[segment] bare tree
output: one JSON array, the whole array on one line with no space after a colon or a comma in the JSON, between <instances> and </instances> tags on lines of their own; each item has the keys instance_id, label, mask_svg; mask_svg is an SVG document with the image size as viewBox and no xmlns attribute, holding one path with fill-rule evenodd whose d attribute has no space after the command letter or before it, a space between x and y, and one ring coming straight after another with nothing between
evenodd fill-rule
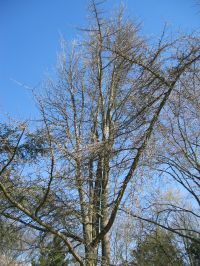
<instances>
[{"instance_id":1,"label":"bare tree","mask_svg":"<svg viewBox=\"0 0 200 266\"><path fill-rule=\"evenodd\" d=\"M159 151L155 159L157 160L156 164L161 178L166 176L170 177L174 185L181 189L187 202L179 201L178 204L168 203L163 204L162 212L166 212L169 220L175 215L178 218L174 225L178 231L179 224L178 220L181 221L186 216L191 218L191 224L195 225L193 229L190 227L189 231L194 231L195 235L200 233L198 229L200 224L200 217L199 213L200 209L200 174L199 154L200 136L200 118L199 114L200 108L199 102L200 96L200 89L199 70L198 65L194 64L190 69L191 70L180 79L180 86L178 86L174 92L174 97L169 102L167 109L167 115L162 120L159 125L162 142L160 143L162 146L162 155ZM184 229L180 226L180 231ZM184 228L187 232L187 227ZM190 234L188 231L186 234Z\"/></svg>"},{"instance_id":2,"label":"bare tree","mask_svg":"<svg viewBox=\"0 0 200 266\"><path fill-rule=\"evenodd\" d=\"M180 37L174 40L167 40L164 33L157 44L151 44L139 35L139 28L129 20L123 17L123 11L119 11L115 19L107 19L103 17L98 3L91 1L90 10L90 26L83 30L83 40L74 44L70 52L63 51L60 56L57 69L58 77L55 81L50 79L46 84L44 94L35 96L41 113L40 127L36 133L23 136L26 127L21 128L21 133L17 138L13 149L9 150L2 162L0 187L4 206L2 213L5 217L14 220L41 232L48 233L60 238L65 245L67 250L80 265L111 265L110 242L110 231L116 219L118 211L126 195L127 188L131 179L137 178L136 174L147 154L149 142L161 115L165 112L164 108L173 97L177 87L181 86L181 79L200 58L200 48L197 37L191 36Z\"/></svg>"},{"instance_id":3,"label":"bare tree","mask_svg":"<svg viewBox=\"0 0 200 266\"><path fill-rule=\"evenodd\" d=\"M142 164L156 177L160 184L165 184L162 189L168 198L163 198L162 195L156 192L150 198L149 202L144 202L139 211L127 207L122 210L134 218L144 220L146 224L150 223L157 225L181 236L184 242L194 243L199 246L200 240L200 233L199 228L200 222L199 215L200 211L199 204L200 197L199 190L199 110L199 66L195 62L190 68L179 80L179 84L174 90L173 95L165 106L165 112L162 113L157 124L157 128L151 141L154 146L154 151L151 160ZM168 185L162 182L168 180ZM165 193L167 188L169 192Z\"/></svg>"}]
</instances>

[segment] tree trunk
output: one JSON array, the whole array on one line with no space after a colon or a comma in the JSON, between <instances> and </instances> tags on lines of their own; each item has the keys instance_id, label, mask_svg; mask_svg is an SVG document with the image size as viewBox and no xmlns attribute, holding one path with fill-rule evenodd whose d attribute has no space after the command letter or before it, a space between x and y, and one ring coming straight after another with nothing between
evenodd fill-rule
<instances>
[{"instance_id":1,"label":"tree trunk","mask_svg":"<svg viewBox=\"0 0 200 266\"><path fill-rule=\"evenodd\" d=\"M107 225L109 218L108 196L109 190L108 184L109 172L109 157L108 155L104 157L104 169L102 185L102 210L101 229L102 229ZM108 233L103 237L102 242L102 266L110 265L110 240L109 233Z\"/></svg>"},{"instance_id":2,"label":"tree trunk","mask_svg":"<svg viewBox=\"0 0 200 266\"><path fill-rule=\"evenodd\" d=\"M94 249L87 249L86 252L86 266L97 266L98 259L97 248L92 248Z\"/></svg>"}]
</instances>

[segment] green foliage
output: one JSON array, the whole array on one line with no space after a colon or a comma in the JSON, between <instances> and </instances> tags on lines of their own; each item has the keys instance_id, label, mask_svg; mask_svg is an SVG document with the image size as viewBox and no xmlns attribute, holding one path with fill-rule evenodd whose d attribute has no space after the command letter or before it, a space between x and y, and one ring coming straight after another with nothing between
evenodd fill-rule
<instances>
[{"instance_id":1,"label":"green foliage","mask_svg":"<svg viewBox=\"0 0 200 266\"><path fill-rule=\"evenodd\" d=\"M5 221L0 219L0 254L3 254L9 250L11 251L12 249L16 248L19 244L17 241L17 240L19 237L19 233L15 227L11 224Z\"/></svg>"},{"instance_id":2,"label":"green foliage","mask_svg":"<svg viewBox=\"0 0 200 266\"><path fill-rule=\"evenodd\" d=\"M133 265L142 266L183 266L184 264L183 260L181 259L181 255L180 253L173 243L173 238L171 234L167 233L164 231L159 230L154 233L150 235L147 236L142 242L138 244L137 248L133 251L134 262Z\"/></svg>"},{"instance_id":3,"label":"green foliage","mask_svg":"<svg viewBox=\"0 0 200 266\"><path fill-rule=\"evenodd\" d=\"M32 133L26 133L18 146L16 152L16 156L20 159L24 161L35 159L39 156L45 156L49 151L49 147L46 136L46 133L44 129L39 129ZM6 159L10 158L9 156L11 153L12 155L15 150L21 134L22 134L23 125L14 126L1 123L0 124L0 162L5 160Z\"/></svg>"},{"instance_id":4,"label":"green foliage","mask_svg":"<svg viewBox=\"0 0 200 266\"><path fill-rule=\"evenodd\" d=\"M192 266L199 266L200 264L200 245L196 242L193 241L189 243L187 250L188 255L190 258L190 259Z\"/></svg>"},{"instance_id":5,"label":"green foliage","mask_svg":"<svg viewBox=\"0 0 200 266\"><path fill-rule=\"evenodd\" d=\"M22 150L24 157L32 159L36 159L39 156L44 156L48 154L49 150L49 146L45 130L41 129L39 131L39 129L32 133L27 134L24 142L22 148Z\"/></svg>"},{"instance_id":6,"label":"green foliage","mask_svg":"<svg viewBox=\"0 0 200 266\"><path fill-rule=\"evenodd\" d=\"M18 264L21 260L20 256L23 252L23 236L20 232L18 227L14 224L1 218L0 219L0 265L18 265Z\"/></svg>"},{"instance_id":7,"label":"green foliage","mask_svg":"<svg viewBox=\"0 0 200 266\"><path fill-rule=\"evenodd\" d=\"M66 258L67 253L63 246L62 242L58 237L54 237L52 241L44 248L41 248L40 250L40 254L38 260L32 262L32 266L64 266L71 265L68 263L72 262L72 261Z\"/></svg>"}]
</instances>

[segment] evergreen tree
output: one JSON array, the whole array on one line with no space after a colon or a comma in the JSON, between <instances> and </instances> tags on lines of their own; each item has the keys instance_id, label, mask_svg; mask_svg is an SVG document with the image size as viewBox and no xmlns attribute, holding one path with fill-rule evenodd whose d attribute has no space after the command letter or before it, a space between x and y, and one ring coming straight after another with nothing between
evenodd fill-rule
<instances>
[{"instance_id":1,"label":"evergreen tree","mask_svg":"<svg viewBox=\"0 0 200 266\"><path fill-rule=\"evenodd\" d=\"M192 266L196 266L200 265L200 246L197 242L191 241L188 246L187 251L188 255L190 259L190 262Z\"/></svg>"},{"instance_id":2,"label":"evergreen tree","mask_svg":"<svg viewBox=\"0 0 200 266\"><path fill-rule=\"evenodd\" d=\"M70 261L66 259L66 252L62 244L62 242L58 237L54 237L52 241L44 248L41 248L39 257L37 261L34 260L32 263L32 266L68 266Z\"/></svg>"},{"instance_id":3,"label":"evergreen tree","mask_svg":"<svg viewBox=\"0 0 200 266\"><path fill-rule=\"evenodd\" d=\"M133 254L134 260L132 265L143 266L181 266L185 265L181 257L181 253L179 251L175 246L173 243L173 236L170 234L159 230L150 235L147 236L142 242L138 244L137 248L133 251Z\"/></svg>"}]
</instances>

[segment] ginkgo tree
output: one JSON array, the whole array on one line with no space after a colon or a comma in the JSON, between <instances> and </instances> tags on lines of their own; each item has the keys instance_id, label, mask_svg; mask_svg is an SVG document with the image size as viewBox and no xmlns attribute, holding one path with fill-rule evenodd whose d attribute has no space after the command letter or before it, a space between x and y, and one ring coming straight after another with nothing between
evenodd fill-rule
<instances>
[{"instance_id":1,"label":"ginkgo tree","mask_svg":"<svg viewBox=\"0 0 200 266\"><path fill-rule=\"evenodd\" d=\"M199 36L183 36L172 39L168 39L163 32L157 43L148 42L139 32L139 27L124 16L121 9L111 18L102 15L101 8L97 2L90 1L90 21L87 28L82 29L83 36L67 50L63 41L62 49L57 66L57 78L48 79L40 93L34 93L40 113L39 123L35 125L35 132L30 132L27 123L22 124L9 132L1 135L1 167L0 172L1 214L36 231L47 233L61 240L66 250L79 265L112 265L112 255L110 251L110 233L131 180L137 178L137 172L147 155L149 141L155 131L160 117L166 112L165 107L174 96L177 86L181 89L183 77L192 70L192 66L199 63L200 57Z\"/></svg>"}]
</instances>

